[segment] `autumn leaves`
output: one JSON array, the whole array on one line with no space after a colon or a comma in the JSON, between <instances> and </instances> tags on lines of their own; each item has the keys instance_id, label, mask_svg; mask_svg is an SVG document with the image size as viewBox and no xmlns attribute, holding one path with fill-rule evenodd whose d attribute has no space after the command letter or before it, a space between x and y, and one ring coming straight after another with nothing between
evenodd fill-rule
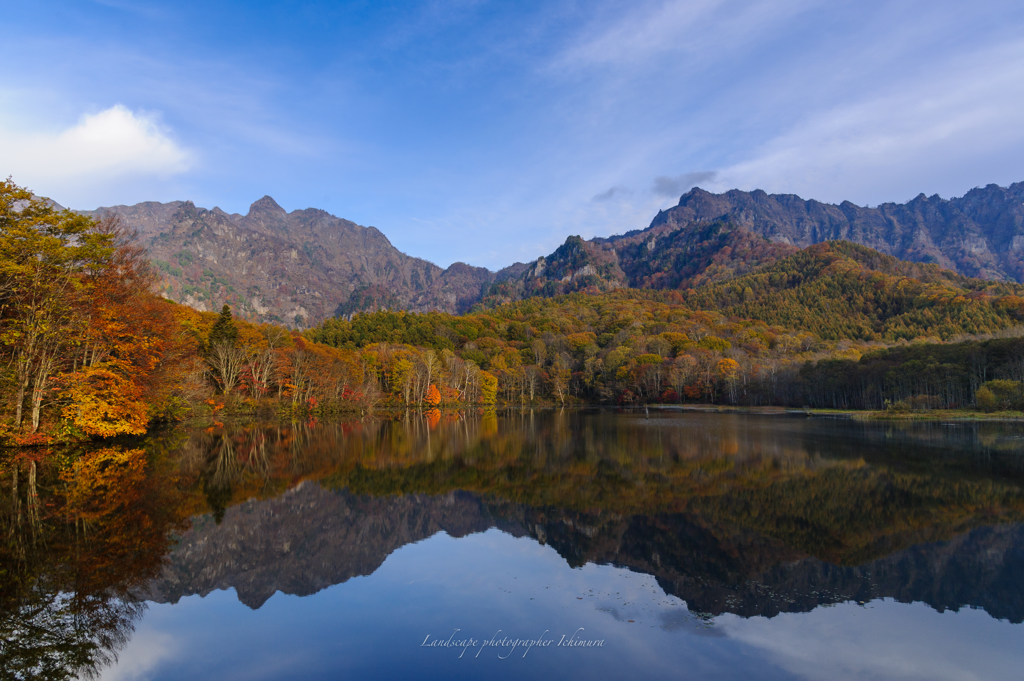
<instances>
[{"instance_id":1,"label":"autumn leaves","mask_svg":"<svg viewBox=\"0 0 1024 681\"><path fill-rule=\"evenodd\" d=\"M101 436L143 432L165 393L168 348L173 342L173 320L167 305L151 293L153 275L144 250L134 243L133 235L116 220L95 221L67 210L60 210L8 180L0 183L0 353L7 365L0 375L8 399L6 419L12 424L15 441L39 431L46 406L52 405L74 433Z\"/></svg>"}]
</instances>

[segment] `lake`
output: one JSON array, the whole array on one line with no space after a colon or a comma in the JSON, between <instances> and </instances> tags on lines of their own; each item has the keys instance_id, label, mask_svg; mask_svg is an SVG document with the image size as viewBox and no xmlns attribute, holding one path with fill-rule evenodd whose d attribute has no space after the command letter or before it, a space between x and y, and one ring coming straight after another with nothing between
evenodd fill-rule
<instances>
[{"instance_id":1,"label":"lake","mask_svg":"<svg viewBox=\"0 0 1024 681\"><path fill-rule=\"evenodd\" d=\"M75 452L78 463L61 466L24 455L3 473L2 666L13 678L210 679L521 679L1019 679L1024 660L1024 425L1015 423L871 422L798 416L596 409L497 413L412 413L351 420L234 424L162 430L146 438Z\"/></svg>"}]
</instances>

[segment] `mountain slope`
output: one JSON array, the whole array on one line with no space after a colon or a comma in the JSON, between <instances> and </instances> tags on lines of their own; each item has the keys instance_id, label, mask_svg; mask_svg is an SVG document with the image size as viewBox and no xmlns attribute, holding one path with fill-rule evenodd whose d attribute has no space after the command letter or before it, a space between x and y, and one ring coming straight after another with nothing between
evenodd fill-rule
<instances>
[{"instance_id":1,"label":"mountain slope","mask_svg":"<svg viewBox=\"0 0 1024 681\"><path fill-rule=\"evenodd\" d=\"M626 274L631 288L686 289L741 276L795 253L798 248L785 244L775 243L749 231L721 221L709 223L698 223L685 228L662 234L654 234L648 231L629 237L614 237L602 242L614 248L619 257L619 265Z\"/></svg>"},{"instance_id":2,"label":"mountain slope","mask_svg":"<svg viewBox=\"0 0 1024 681\"><path fill-rule=\"evenodd\" d=\"M568 238L555 252L528 265L521 279L490 286L482 307L533 296L549 296L578 291L601 292L623 287L686 290L748 274L815 244L839 240L853 242L906 261L932 263L969 277L1024 282L1024 182L1005 188L991 185L950 200L921 195L906 204L884 204L876 208L859 207L847 201L837 206L790 195L770 195L760 190L749 192L734 190L717 195L696 187L682 196L677 206L659 213L646 229L586 241L576 236Z\"/></svg>"},{"instance_id":3,"label":"mountain slope","mask_svg":"<svg viewBox=\"0 0 1024 681\"><path fill-rule=\"evenodd\" d=\"M587 241L573 235L552 254L526 266L521 277L505 279L492 285L481 303L481 309L534 296L548 297L580 291L592 293L606 292L620 288L688 289L742 275L797 252L797 247L772 242L747 230L719 221L700 223L657 234L647 230L607 239L598 238Z\"/></svg>"},{"instance_id":4,"label":"mountain slope","mask_svg":"<svg viewBox=\"0 0 1024 681\"><path fill-rule=\"evenodd\" d=\"M334 315L389 305L419 311L437 309L456 313L466 309L480 298L482 289L498 276L490 271L457 263L445 270L427 261L401 254L378 229L358 225L316 209L285 211L269 196L254 203L246 215L228 214L217 208L206 210L186 201L100 208L92 213L98 217L115 214L139 232L140 239L162 274L160 285L164 296L202 310L214 310L227 303L243 318L304 327Z\"/></svg>"},{"instance_id":5,"label":"mountain slope","mask_svg":"<svg viewBox=\"0 0 1024 681\"><path fill-rule=\"evenodd\" d=\"M896 340L935 336L947 340L960 333L978 334L992 332L1018 324L1024 317L1024 287L1017 284L968 278L932 264L907 263L857 244L839 241L813 245L753 273L684 293L683 303L694 309L714 309L724 314L751 318L790 328L810 330L826 339Z\"/></svg>"}]
</instances>

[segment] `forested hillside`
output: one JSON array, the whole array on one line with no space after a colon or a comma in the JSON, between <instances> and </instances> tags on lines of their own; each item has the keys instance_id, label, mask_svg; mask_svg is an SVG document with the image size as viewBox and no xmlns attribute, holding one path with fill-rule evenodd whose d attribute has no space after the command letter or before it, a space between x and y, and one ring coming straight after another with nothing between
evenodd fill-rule
<instances>
[{"instance_id":1,"label":"forested hillside","mask_svg":"<svg viewBox=\"0 0 1024 681\"><path fill-rule=\"evenodd\" d=\"M1024 288L1016 284L970 279L932 265L904 262L850 242L831 242L811 246L754 273L686 292L683 299L688 306L699 309L717 309L724 313L761 320L789 328L809 329L826 339L851 339L893 341L923 339L948 340L958 335L991 333L1020 323L1024 316Z\"/></svg>"},{"instance_id":2,"label":"forested hillside","mask_svg":"<svg viewBox=\"0 0 1024 681\"><path fill-rule=\"evenodd\" d=\"M908 354L888 363L884 371L869 363L884 346L878 340L828 337L834 317L823 313L805 317L824 330L820 333L689 307L681 293L626 289L606 294L574 294L552 298L535 298L460 317L436 313L421 315L392 310L329 321L306 334L311 340L341 348L384 350L377 360L384 390L398 390L391 380L393 362L406 358L415 367L425 366L423 357L438 356L437 380L444 382L467 366L480 367L495 378L499 398L515 403L535 403L538 398L608 402L717 402L751 405L780 405L878 409L898 403L918 407L973 407L976 391L994 379L1008 379L1001 389L1001 409L1021 403L1016 396L1024 373L1010 360L984 349L990 346L975 340L952 346L920 342L938 334L938 326L922 326L918 342L908 348L936 348L957 355L957 360L927 361L927 371ZM1016 315L1004 311L1000 304L969 302L967 310L991 315L991 329L1017 335ZM884 300L895 307L906 306L915 298L913 280L903 280ZM831 389L837 382L828 372L835 366L844 366L842 387ZM938 280L960 277L936 270L930 273ZM880 267L926 267L884 261ZM939 387L935 372L943 375L943 387Z\"/></svg>"}]
</instances>

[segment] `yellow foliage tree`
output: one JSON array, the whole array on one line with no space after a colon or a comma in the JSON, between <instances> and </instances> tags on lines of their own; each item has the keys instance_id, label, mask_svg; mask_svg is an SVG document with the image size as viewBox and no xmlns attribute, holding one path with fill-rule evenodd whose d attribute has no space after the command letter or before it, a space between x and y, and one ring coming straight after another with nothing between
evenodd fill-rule
<instances>
[{"instance_id":1,"label":"yellow foliage tree","mask_svg":"<svg viewBox=\"0 0 1024 681\"><path fill-rule=\"evenodd\" d=\"M63 415L85 433L92 436L109 437L121 434L145 434L148 423L147 407L141 396L141 390L134 382L102 366L63 375L59 382L65 386L61 396L69 402L63 409Z\"/></svg>"},{"instance_id":2,"label":"yellow foliage tree","mask_svg":"<svg viewBox=\"0 0 1024 681\"><path fill-rule=\"evenodd\" d=\"M77 460L70 469L63 473L62 477L68 484L67 511L78 520L92 522L105 518L123 515L124 510L136 502L142 490L145 478L146 456L144 449L103 448L90 453Z\"/></svg>"},{"instance_id":3,"label":"yellow foliage tree","mask_svg":"<svg viewBox=\"0 0 1024 681\"><path fill-rule=\"evenodd\" d=\"M498 380L494 375L486 371L480 371L481 398L481 403L492 405L496 402L497 396Z\"/></svg>"}]
</instances>

